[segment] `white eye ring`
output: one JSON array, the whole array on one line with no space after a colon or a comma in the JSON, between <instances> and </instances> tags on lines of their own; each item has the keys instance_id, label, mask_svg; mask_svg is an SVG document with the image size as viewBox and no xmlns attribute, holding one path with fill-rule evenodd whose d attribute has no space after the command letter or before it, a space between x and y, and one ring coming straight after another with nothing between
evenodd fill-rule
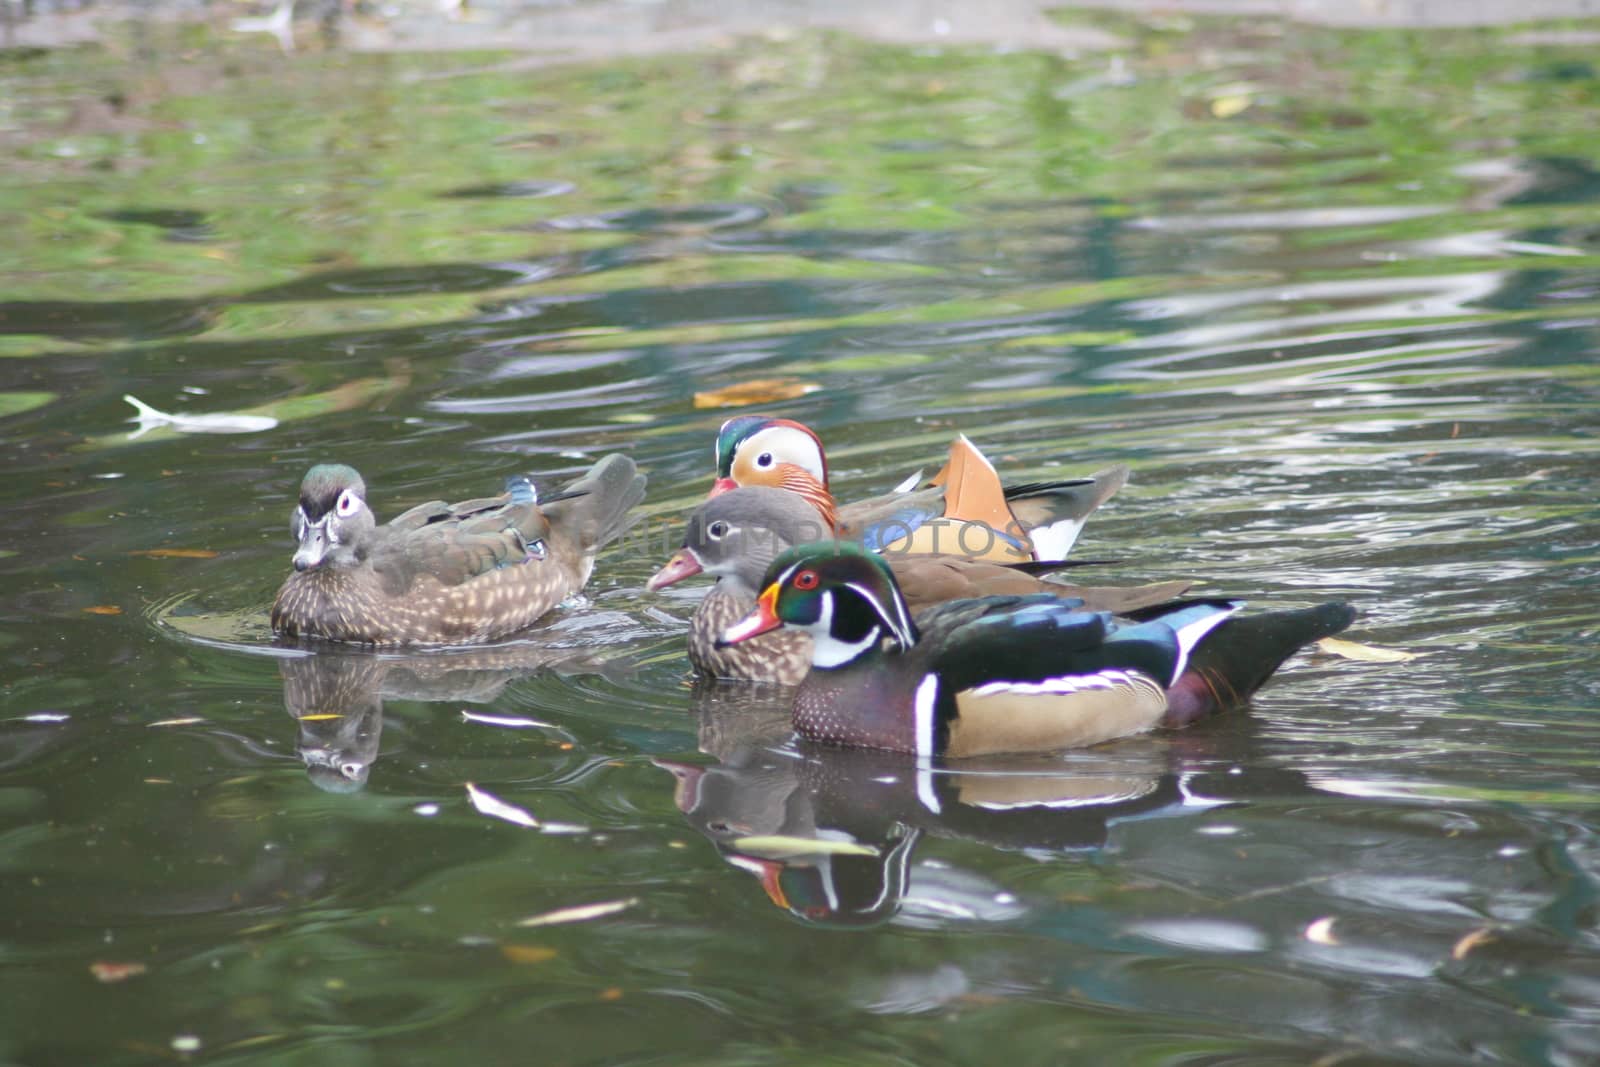
<instances>
[{"instance_id":1,"label":"white eye ring","mask_svg":"<svg viewBox=\"0 0 1600 1067\"><path fill-rule=\"evenodd\" d=\"M706 534L709 540L716 541L721 541L728 532L728 524L721 520L717 520L710 524L706 529Z\"/></svg>"},{"instance_id":2,"label":"white eye ring","mask_svg":"<svg viewBox=\"0 0 1600 1067\"><path fill-rule=\"evenodd\" d=\"M360 508L362 501L352 490L346 489L340 495L336 503L336 514L341 518L347 518L355 514Z\"/></svg>"},{"instance_id":3,"label":"white eye ring","mask_svg":"<svg viewBox=\"0 0 1600 1067\"><path fill-rule=\"evenodd\" d=\"M770 468L774 462L774 455L770 452L762 452L756 459L756 465L762 469Z\"/></svg>"}]
</instances>

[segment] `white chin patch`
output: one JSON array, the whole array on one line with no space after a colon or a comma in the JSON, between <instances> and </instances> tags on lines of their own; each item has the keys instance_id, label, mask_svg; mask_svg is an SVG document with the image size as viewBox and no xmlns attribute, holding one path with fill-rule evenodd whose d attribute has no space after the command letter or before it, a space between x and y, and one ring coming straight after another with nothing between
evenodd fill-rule
<instances>
[{"instance_id":1,"label":"white chin patch","mask_svg":"<svg viewBox=\"0 0 1600 1067\"><path fill-rule=\"evenodd\" d=\"M866 636L858 642L851 643L840 640L830 633L834 610L834 597L832 591L822 594L822 608L818 620L807 628L813 638L812 664L821 668L838 667L850 662L879 643L881 631L878 626L873 626Z\"/></svg>"}]
</instances>

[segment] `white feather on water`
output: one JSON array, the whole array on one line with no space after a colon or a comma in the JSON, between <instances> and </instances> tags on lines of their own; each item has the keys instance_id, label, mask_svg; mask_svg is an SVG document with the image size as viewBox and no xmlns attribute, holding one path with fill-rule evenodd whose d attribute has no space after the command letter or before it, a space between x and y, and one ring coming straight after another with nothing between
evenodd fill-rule
<instances>
[{"instance_id":1,"label":"white feather on water","mask_svg":"<svg viewBox=\"0 0 1600 1067\"><path fill-rule=\"evenodd\" d=\"M227 413L205 414L177 414L161 412L131 395L124 395L123 399L135 407L138 427L128 435L131 440L158 426L168 426L177 432L218 434L263 432L277 427L278 420L269 416Z\"/></svg>"}]
</instances>

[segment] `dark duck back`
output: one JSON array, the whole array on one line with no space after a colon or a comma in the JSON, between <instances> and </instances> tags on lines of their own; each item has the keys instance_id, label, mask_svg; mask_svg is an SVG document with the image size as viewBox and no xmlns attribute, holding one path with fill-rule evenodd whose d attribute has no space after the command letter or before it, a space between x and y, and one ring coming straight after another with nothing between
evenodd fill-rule
<instances>
[{"instance_id":1,"label":"dark duck back","mask_svg":"<svg viewBox=\"0 0 1600 1067\"><path fill-rule=\"evenodd\" d=\"M768 570L755 612L722 636L730 646L784 625L806 630L813 639L812 669L793 697L793 725L802 736L818 741L955 757L1085 746L1163 726L1177 726L1249 696L1295 648L1348 626L1355 613L1343 603L1235 619L1240 601L1182 600L1144 609L1127 621L1052 595L996 596L954 601L925 611L914 623L886 562L854 546L820 542L779 554Z\"/></svg>"},{"instance_id":2,"label":"dark duck back","mask_svg":"<svg viewBox=\"0 0 1600 1067\"><path fill-rule=\"evenodd\" d=\"M728 490L703 503L688 519L681 549L651 578L646 588L655 591L702 573L717 581L698 606L690 622L687 653L696 672L708 677L792 685L799 683L811 667L811 637L793 626L767 633L735 646L717 647L719 635L755 608L757 592L766 569L781 550L830 534L829 522L804 496L767 486ZM885 558L914 617L941 602L989 595L1042 593L1081 600L1090 609L1121 611L1167 602L1186 591L1190 583L1178 581L1131 587L1092 587L1044 580L1036 573L1045 568L1065 568L1067 563L1014 566L944 555L901 555Z\"/></svg>"}]
</instances>

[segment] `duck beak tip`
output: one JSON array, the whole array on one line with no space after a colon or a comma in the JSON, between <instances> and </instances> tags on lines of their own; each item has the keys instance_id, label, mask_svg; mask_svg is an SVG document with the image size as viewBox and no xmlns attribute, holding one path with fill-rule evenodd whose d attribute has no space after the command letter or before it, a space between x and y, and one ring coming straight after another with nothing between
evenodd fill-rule
<instances>
[{"instance_id":1,"label":"duck beak tip","mask_svg":"<svg viewBox=\"0 0 1600 1067\"><path fill-rule=\"evenodd\" d=\"M713 645L718 649L723 649L778 628L783 624L775 609L779 586L775 584L767 587L759 597L755 611L722 633Z\"/></svg>"},{"instance_id":2,"label":"duck beak tip","mask_svg":"<svg viewBox=\"0 0 1600 1067\"><path fill-rule=\"evenodd\" d=\"M676 553L646 581L646 591L655 592L695 575L702 573L702 567L698 559L689 550L685 549Z\"/></svg>"}]
</instances>

